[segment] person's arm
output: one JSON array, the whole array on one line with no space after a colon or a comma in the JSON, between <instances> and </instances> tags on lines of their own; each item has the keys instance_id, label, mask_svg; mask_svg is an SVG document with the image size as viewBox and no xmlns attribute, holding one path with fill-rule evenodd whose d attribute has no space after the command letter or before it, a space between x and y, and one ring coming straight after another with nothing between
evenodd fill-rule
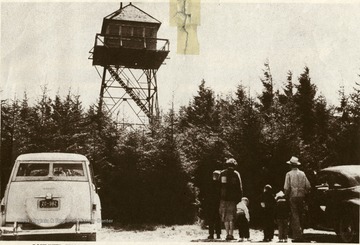
<instances>
[{"instance_id":1,"label":"person's arm","mask_svg":"<svg viewBox=\"0 0 360 245\"><path fill-rule=\"evenodd\" d=\"M306 176L305 174L305 188L307 192L311 189L311 185L307 177Z\"/></svg>"},{"instance_id":2,"label":"person's arm","mask_svg":"<svg viewBox=\"0 0 360 245\"><path fill-rule=\"evenodd\" d=\"M238 178L239 190L239 201L240 201L243 195L242 183L241 178L239 172L235 170L234 172Z\"/></svg>"},{"instance_id":3,"label":"person's arm","mask_svg":"<svg viewBox=\"0 0 360 245\"><path fill-rule=\"evenodd\" d=\"M248 221L249 223L250 221L250 217L249 210L245 205L245 216Z\"/></svg>"},{"instance_id":4,"label":"person's arm","mask_svg":"<svg viewBox=\"0 0 360 245\"><path fill-rule=\"evenodd\" d=\"M263 209L264 208L266 207L265 202L264 193L262 193L260 197L260 205Z\"/></svg>"},{"instance_id":5,"label":"person's arm","mask_svg":"<svg viewBox=\"0 0 360 245\"><path fill-rule=\"evenodd\" d=\"M286 197L289 197L290 191L290 177L289 173L287 173L285 178L284 187L284 192Z\"/></svg>"},{"instance_id":6,"label":"person's arm","mask_svg":"<svg viewBox=\"0 0 360 245\"><path fill-rule=\"evenodd\" d=\"M236 206L237 211L236 211L238 215L240 213L242 209L241 206L241 202L239 202Z\"/></svg>"}]
</instances>

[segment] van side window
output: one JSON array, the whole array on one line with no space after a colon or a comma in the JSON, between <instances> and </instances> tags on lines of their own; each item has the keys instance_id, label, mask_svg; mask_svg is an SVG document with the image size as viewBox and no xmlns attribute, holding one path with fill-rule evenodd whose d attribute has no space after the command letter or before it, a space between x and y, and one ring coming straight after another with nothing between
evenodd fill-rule
<instances>
[{"instance_id":1,"label":"van side window","mask_svg":"<svg viewBox=\"0 0 360 245\"><path fill-rule=\"evenodd\" d=\"M49 163L21 163L19 166L18 173L17 171L17 176L47 176L49 173Z\"/></svg>"}]
</instances>

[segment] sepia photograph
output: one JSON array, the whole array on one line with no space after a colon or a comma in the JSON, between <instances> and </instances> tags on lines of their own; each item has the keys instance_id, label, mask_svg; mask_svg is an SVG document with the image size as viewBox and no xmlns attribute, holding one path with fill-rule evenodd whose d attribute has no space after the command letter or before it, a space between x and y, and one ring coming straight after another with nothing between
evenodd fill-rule
<instances>
[{"instance_id":1,"label":"sepia photograph","mask_svg":"<svg viewBox=\"0 0 360 245\"><path fill-rule=\"evenodd\" d=\"M360 1L305 0L301 1L243 0L143 0L135 1L8 1L0 0L1 26L0 43L0 243L5 244L26 244L163 243L293 243L359 244L360 174Z\"/></svg>"}]
</instances>

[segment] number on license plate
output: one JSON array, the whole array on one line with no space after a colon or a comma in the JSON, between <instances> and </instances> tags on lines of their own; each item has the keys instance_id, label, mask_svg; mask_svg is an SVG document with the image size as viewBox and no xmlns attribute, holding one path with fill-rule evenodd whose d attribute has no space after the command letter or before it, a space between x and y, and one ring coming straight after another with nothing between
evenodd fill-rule
<instances>
[{"instance_id":1,"label":"number on license plate","mask_svg":"<svg viewBox=\"0 0 360 245\"><path fill-rule=\"evenodd\" d=\"M58 208L58 200L41 200L39 203L39 207L42 208Z\"/></svg>"}]
</instances>

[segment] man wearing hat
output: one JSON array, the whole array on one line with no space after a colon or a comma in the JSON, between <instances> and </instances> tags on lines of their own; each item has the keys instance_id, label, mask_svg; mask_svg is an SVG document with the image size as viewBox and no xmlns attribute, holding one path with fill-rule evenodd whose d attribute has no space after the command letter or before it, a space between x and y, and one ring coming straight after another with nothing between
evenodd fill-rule
<instances>
[{"instance_id":1,"label":"man wearing hat","mask_svg":"<svg viewBox=\"0 0 360 245\"><path fill-rule=\"evenodd\" d=\"M293 238L295 240L301 240L302 236L302 231L300 218L301 218L304 211L305 196L311 187L309 182L304 172L298 169L301 164L298 159L298 158L293 156L287 163L291 166L291 170L286 174L284 186L285 195L289 199L291 212L291 226Z\"/></svg>"},{"instance_id":2,"label":"man wearing hat","mask_svg":"<svg viewBox=\"0 0 360 245\"><path fill-rule=\"evenodd\" d=\"M224 223L225 228L227 233L226 240L234 240L233 234L235 218L236 214L236 207L237 203L241 201L242 195L242 184L240 174L234 169L237 164L236 159L231 158L226 161L227 168L220 173L220 206L219 210L221 219Z\"/></svg>"}]
</instances>

